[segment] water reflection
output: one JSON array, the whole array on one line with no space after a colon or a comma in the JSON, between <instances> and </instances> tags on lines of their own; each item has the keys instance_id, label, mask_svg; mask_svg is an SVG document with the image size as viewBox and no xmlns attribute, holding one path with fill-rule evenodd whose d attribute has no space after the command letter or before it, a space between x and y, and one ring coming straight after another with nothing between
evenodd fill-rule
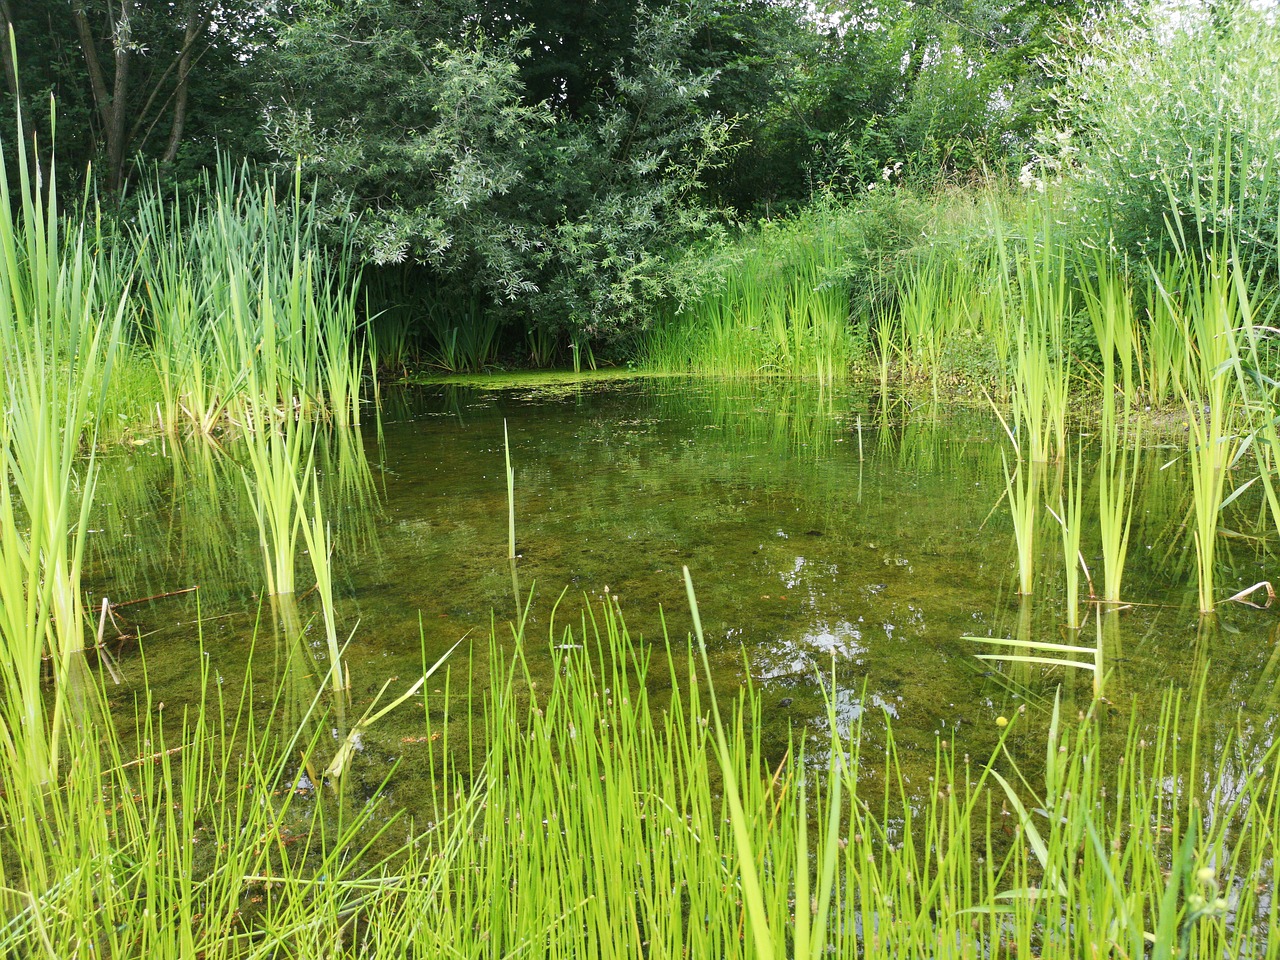
<instances>
[{"instance_id":1,"label":"water reflection","mask_svg":"<svg viewBox=\"0 0 1280 960\"><path fill-rule=\"evenodd\" d=\"M1061 642L1065 565L1056 526L1037 520L1034 595L1019 598L1013 528L1005 506L1004 429L983 406L908 402L885 395L764 381L716 385L663 379L506 390L454 386L386 391L377 437L321 430L315 441L322 510L332 520L336 601L342 638L356 628L347 656L355 680L352 711L387 677L411 675L466 633L527 611L530 637L542 639L556 623L580 623L588 604L608 594L619 601L634 634L660 644L664 625L678 648L689 626L680 569L687 564L695 577L715 670L726 685L754 682L778 731L827 716L819 677L826 677L843 723L890 713L901 742L930 743L938 730L988 732L993 717L1026 704L1033 714L1061 695L1076 710L1091 701L1091 677L1062 667L977 661L969 635ZM87 579L95 593L126 600L199 583L199 598L173 598L138 609L156 682L181 684L190 667L197 619L211 653L227 676L246 658L262 582L261 559L236 445L224 450L140 447L106 463ZM1154 448L1142 457L1123 608L1086 623L1075 642L1101 642L1108 698L1121 711L1135 700L1154 709L1165 686L1204 683L1219 737L1240 705L1261 713L1275 705L1276 647L1272 614L1240 607L1226 610L1208 627L1197 616L1184 548L1185 487L1178 466ZM288 688L289 714L301 717L324 668L307 627L318 610L300 559L298 596L271 617L278 675ZM1225 556L1222 584L1255 582L1266 556L1241 539ZM508 560L503 419L509 425L520 557ZM1096 519L1087 504L1082 549L1090 569L1097 569ZM382 755L397 753L392 725ZM1038 495L1052 496L1051 467Z\"/></svg>"}]
</instances>

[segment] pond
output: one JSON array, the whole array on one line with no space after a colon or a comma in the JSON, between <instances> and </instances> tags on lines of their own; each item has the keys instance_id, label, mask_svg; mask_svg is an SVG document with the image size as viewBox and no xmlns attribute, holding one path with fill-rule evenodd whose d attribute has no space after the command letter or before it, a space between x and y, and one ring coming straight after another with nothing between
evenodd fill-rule
<instances>
[{"instance_id":1,"label":"pond","mask_svg":"<svg viewBox=\"0 0 1280 960\"><path fill-rule=\"evenodd\" d=\"M1102 645L1105 705L1122 738L1132 704L1152 724L1167 688L1204 689L1204 733L1213 748L1231 741L1242 765L1274 739L1279 653L1275 612L1232 603L1207 620L1197 615L1194 558L1186 522L1189 493L1174 439L1148 439L1141 453L1123 611L1065 631L1062 546L1056 522L1046 512L1038 528L1036 593L1018 596L1013 528L1004 494L1008 441L1000 420L983 403L933 403L856 389L781 382L614 377L610 379L430 385L392 390L362 433L319 438L321 487L333 534L338 617L357 716L389 678L397 692L463 636L471 638L453 655L450 687L439 673L428 685L428 707L448 697L459 719L471 708L466 677L485 688L491 625L510 642L504 623L523 614L533 683L551 645L580 642L583 617L607 602L621 611L633 636L664 657L664 631L679 660L692 624L681 569L692 572L718 687L756 686L775 757L785 750L790 730L826 724L828 694L842 727L864 719L872 739L890 721L899 744L919 751L918 778L928 779L938 737L981 753L997 736L996 718L1025 706L1034 719L1059 695L1072 714L1091 703L1093 675L1077 668L980 660L977 636ZM260 600L264 579L256 525L235 449L179 448L154 440L104 460L85 579L87 592L118 604L105 636L142 634L141 645L112 638L121 680L111 699L129 714L146 686L154 703L181 704L198 696L202 655L214 682L240 688L252 654L261 712L282 711L281 680L300 685L292 710L300 714L328 668L315 596L303 592L282 607ZM424 770L417 715L408 706L379 722L362 741L356 766L372 791L393 763L405 797ZM1224 597L1270 576L1271 555L1257 538L1223 536L1217 584ZM1082 422L1086 566L1099 570L1090 439ZM509 563L504 423L514 472L517 561ZM302 626L301 654L280 654L279 617ZM1062 471L1047 466L1044 498L1055 504ZM300 557L299 591L311 582Z\"/></svg>"}]
</instances>

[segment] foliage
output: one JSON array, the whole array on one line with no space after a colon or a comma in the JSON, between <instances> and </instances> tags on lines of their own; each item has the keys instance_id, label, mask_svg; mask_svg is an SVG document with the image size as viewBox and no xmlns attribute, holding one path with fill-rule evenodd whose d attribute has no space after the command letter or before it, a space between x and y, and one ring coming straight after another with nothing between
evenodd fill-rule
<instances>
[{"instance_id":1,"label":"foliage","mask_svg":"<svg viewBox=\"0 0 1280 960\"><path fill-rule=\"evenodd\" d=\"M13 103L18 99L19 79L32 150L37 143L44 168L49 169L53 146L53 99L57 102L60 187L68 196L84 186L92 169L94 186L121 191L138 172L158 162L168 183L190 182L214 162L218 146L242 156L259 155L263 148L256 109L246 109L245 96L256 73L256 54L270 39L262 4L241 0L186 0L170 3L145 3L140 0L57 0L46 3L6 3L0 3L0 27L5 33L0 49L8 94L0 108L0 128L11 129ZM7 29L13 28L16 62L10 55Z\"/></svg>"},{"instance_id":2,"label":"foliage","mask_svg":"<svg viewBox=\"0 0 1280 960\"><path fill-rule=\"evenodd\" d=\"M1280 26L1273 11L1231 0L1222 3L1150 5L1136 18L1129 12L1117 13L1093 29L1079 33L1058 62L1062 128L1057 139L1045 144L1045 159L1066 165L1087 230L1097 243L1113 242L1118 250L1154 259L1175 233L1208 254L1224 237L1235 244L1240 256L1255 270L1276 278L1278 257L1276 213L1280 198L1280 153L1274 132L1280 128Z\"/></svg>"},{"instance_id":3,"label":"foliage","mask_svg":"<svg viewBox=\"0 0 1280 960\"><path fill-rule=\"evenodd\" d=\"M695 199L704 171L726 144L727 125L701 108L713 77L685 65L689 46L705 16L704 10L637 10L628 47L608 69L608 84L575 116L553 98L530 103L520 77L529 35L521 30L494 37L472 25L384 0L358 6L316 3L285 29L272 61L283 99L271 112L271 141L284 163L299 158L306 176L318 178L332 220L359 213L354 239L361 252L377 263L427 263L459 300L487 299L528 325L564 326L602 338L640 322L648 278L663 248L700 231L708 221Z\"/></svg>"}]
</instances>

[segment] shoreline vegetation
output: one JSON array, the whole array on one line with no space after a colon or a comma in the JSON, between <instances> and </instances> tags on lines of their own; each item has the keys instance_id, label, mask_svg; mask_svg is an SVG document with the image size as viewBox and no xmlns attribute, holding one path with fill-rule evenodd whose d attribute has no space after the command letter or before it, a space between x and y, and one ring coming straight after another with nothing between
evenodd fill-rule
<instances>
[{"instance_id":1,"label":"shoreline vegetation","mask_svg":"<svg viewBox=\"0 0 1280 960\"><path fill-rule=\"evenodd\" d=\"M1140 29L1099 39L1113 56L1063 71L1056 89L1088 136L1049 131L1025 167L942 188L912 186L890 156L860 180L818 190L793 215L730 230L688 199L716 167L728 130L692 113L646 133L654 150L599 187L610 203L555 227L560 263L521 229L482 218L446 223L441 209L486 211L509 193L531 210L527 172L442 163L451 144L495 150L539 129L538 106L501 107L520 81L485 51L432 47L427 97L444 98L459 77L485 91L506 127L474 115L412 149L442 164L410 221L356 201L324 164L368 165L341 153L343 127L272 130L299 151L290 176L220 159L172 196L157 178L106 215L88 192L69 198L21 124L0 159L0 372L4 379L0 498L0 955L25 957L582 956L1105 957L1280 956L1276 861L1280 822L1280 745L1205 740L1196 692L1168 692L1154 732L1106 705L1106 637L1122 607L1137 470L1177 462L1187 478L1184 532L1203 626L1225 602L1271 603L1269 580L1228 596L1216 579L1223 536L1250 538L1269 557L1280 529L1277 183L1275 21L1243 7L1199 33ZM995 717L997 747L981 756L940 737L931 745L872 738L823 685L827 715L796 726L782 758L763 756L761 700L750 684L735 697L714 687L691 577L685 569L692 629L641 645L611 598L547 637L555 679L545 690L531 682L518 567L518 492L508 449L509 546L515 621L474 642L490 660L487 690L461 664L425 661L416 683L388 678L357 718L349 652L361 628L341 633L330 483L377 498L360 431L378 416L385 383L440 373L483 384L506 357L572 385L588 374L796 378L825 390L853 374L877 389L986 404L999 421L1020 599L1046 590L1035 543L1060 541L1066 584L1062 640L975 638L974 653L1005 667L1052 663L1092 673L1093 699L1073 716L1056 702L1033 743L1023 716ZM190 657L203 682L197 702L109 707L110 655L82 584L87 528L105 447L154 441L213 461L251 506L262 556L263 618L291 650L279 688L228 697L195 636ZM362 734L390 710L419 708L429 759L420 821L343 776ZM643 126L625 112L633 99L709 96L711 71L686 90L659 54L675 45L656 15L641 34L652 57L617 67L615 99L549 163L582 162ZM457 235L473 246L434 263L450 282L423 292L386 267L412 250L447 251ZM475 738L452 740L448 691L466 688ZM1083 565L1082 526L1097 515L1103 570ZM522 296L538 310L563 302L565 315L539 324L511 320ZM900 750L933 750L929 782L911 782ZM307 640L298 600L315 590L321 642ZM522 256L555 282L492 274ZM1190 55L1207 88L1159 72ZM626 256L666 228L679 247ZM458 297L457 276L473 270L488 292ZM1176 121L1157 115L1164 97L1185 88ZM260 694L278 706L265 722L251 707ZM650 700L650 678L670 691L662 705Z\"/></svg>"}]
</instances>

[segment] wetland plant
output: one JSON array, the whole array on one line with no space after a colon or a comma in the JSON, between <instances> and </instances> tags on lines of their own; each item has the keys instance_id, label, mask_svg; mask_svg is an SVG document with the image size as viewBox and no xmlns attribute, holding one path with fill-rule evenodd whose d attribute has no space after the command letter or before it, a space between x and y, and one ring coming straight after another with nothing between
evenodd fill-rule
<instances>
[{"instance_id":1,"label":"wetland plant","mask_svg":"<svg viewBox=\"0 0 1280 960\"><path fill-rule=\"evenodd\" d=\"M1060 528L1064 567L1065 593L1065 615L1067 628L1074 631L1080 629L1079 592L1080 571L1088 572L1080 547L1083 518L1082 450L1078 445L1075 458L1068 457L1064 463L1059 482L1061 486L1057 501L1057 510L1047 507Z\"/></svg>"},{"instance_id":2,"label":"wetland plant","mask_svg":"<svg viewBox=\"0 0 1280 960\"><path fill-rule=\"evenodd\" d=\"M1181 260L1182 274L1176 289L1183 293L1180 305L1170 293L1170 304L1189 348L1186 376L1179 381L1178 390L1187 418L1186 460L1192 483L1193 535L1197 564L1198 603L1201 614L1211 614L1215 608L1214 591L1215 557L1221 512L1244 488L1228 495L1227 480L1242 451L1242 442L1233 421L1236 399L1230 368L1239 354L1235 345L1239 315L1239 295L1226 249L1221 247L1206 265L1185 257Z\"/></svg>"},{"instance_id":3,"label":"wetland plant","mask_svg":"<svg viewBox=\"0 0 1280 960\"><path fill-rule=\"evenodd\" d=\"M1103 566L1103 591L1101 599L1108 604L1121 603L1121 588L1128 551L1137 486L1141 444L1141 425L1134 426L1131 437L1127 419L1122 433L1104 430L1101 435L1101 448L1096 471L1098 514Z\"/></svg>"},{"instance_id":4,"label":"wetland plant","mask_svg":"<svg viewBox=\"0 0 1280 960\"><path fill-rule=\"evenodd\" d=\"M1279 747L1209 740L1193 704L1169 694L1155 727L1119 720L1119 763L1103 715L1050 710L1046 733L1028 730L1032 717L996 718L994 747L935 741L929 785L919 787L891 725L872 731L870 715L828 719L769 755L759 692L747 685L729 705L707 698L701 643L634 643L612 601L583 613L579 626L550 628L548 684L532 685L526 620L513 628L511 653L491 633L487 687L474 689L483 728L471 738L449 675L416 706L422 712L396 750L421 771L411 780L425 817L417 821L390 806L401 773L392 772L366 794L316 719L320 697L299 708L311 727L282 727L282 710L254 711L264 691L247 678L238 697L218 684L201 656L201 690L180 717L144 701L125 730L105 716L74 736L79 775L45 791L26 789L32 773L2 750L0 950L16 956L204 957L211 960L290 955L385 957L456 952L467 957L629 955L768 957L1030 956L1076 960L1082 929L1106 952L1132 956L1263 956L1274 950L1275 811L1280 801ZM318 789L312 771L333 768L330 789ZM1198 793L1197 783L1232 783L1234 790ZM364 739L381 744L381 728L365 724Z\"/></svg>"},{"instance_id":5,"label":"wetland plant","mask_svg":"<svg viewBox=\"0 0 1280 960\"><path fill-rule=\"evenodd\" d=\"M0 428L0 690L5 704L0 736L11 750L19 750L41 782L57 776L62 735L71 704L73 675L83 664L85 612L81 589L81 569L97 473L94 438L121 335L125 303L102 301L95 266L83 228L62 236L55 188L47 188L47 206L42 206L39 171L29 170L26 151L18 150L18 203L9 191L9 172L0 156L0 375L3 379L3 416ZM44 664L50 664L54 688L52 711L46 718L42 687Z\"/></svg>"},{"instance_id":6,"label":"wetland plant","mask_svg":"<svg viewBox=\"0 0 1280 960\"><path fill-rule=\"evenodd\" d=\"M1018 564L1018 592L1027 597L1034 591L1035 556L1036 545L1035 538L1039 501L1042 485L1042 465L1036 462L1017 462L1011 470L1006 453L1002 452L1006 484L1005 495L1009 504L1010 515L1013 523Z\"/></svg>"},{"instance_id":7,"label":"wetland plant","mask_svg":"<svg viewBox=\"0 0 1280 960\"><path fill-rule=\"evenodd\" d=\"M250 495L263 554L268 595L294 593L295 581L295 556L299 538L306 524L306 508L314 483L314 434L307 424L288 410L281 415L272 408L255 410L253 426L244 437L250 467L244 473L244 480ZM318 562L313 551L313 563Z\"/></svg>"},{"instance_id":8,"label":"wetland plant","mask_svg":"<svg viewBox=\"0 0 1280 960\"><path fill-rule=\"evenodd\" d=\"M215 431L241 424L253 403L295 407L304 417L328 416L341 425L359 422L361 379L365 361L357 341L356 302L360 275L347 266L349 251L341 240L335 267L321 247L313 204L295 175L287 201L276 201L276 182L225 162L204 183L196 201L165 197L154 186L141 192L131 234L122 242L131 247L138 264L138 286L148 297L139 310L140 338L153 359L163 401L160 416L164 430L174 434L184 422L197 434L211 438Z\"/></svg>"}]
</instances>

